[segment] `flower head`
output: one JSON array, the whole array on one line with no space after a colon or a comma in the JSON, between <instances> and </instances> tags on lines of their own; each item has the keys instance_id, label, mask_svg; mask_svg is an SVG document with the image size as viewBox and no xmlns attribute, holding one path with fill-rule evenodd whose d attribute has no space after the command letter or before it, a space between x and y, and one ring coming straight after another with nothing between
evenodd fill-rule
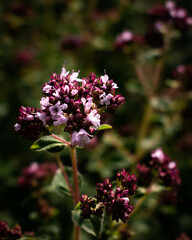
<instances>
[{"instance_id":1,"label":"flower head","mask_svg":"<svg viewBox=\"0 0 192 240\"><path fill-rule=\"evenodd\" d=\"M162 149L159 148L151 152L151 159L148 164L149 165L143 164L139 164L138 163L137 168L139 172L139 181L145 185L149 185L152 180L153 173L155 172L160 183L166 186L176 187L180 185L181 181L179 174L179 170L178 170L176 162L171 160L162 150Z\"/></svg>"},{"instance_id":2,"label":"flower head","mask_svg":"<svg viewBox=\"0 0 192 240\"><path fill-rule=\"evenodd\" d=\"M81 202L81 215L84 218L89 218L93 215L101 217L105 209L107 214L107 215L112 217L112 220L118 221L120 220L126 223L129 218L129 216L134 206L131 206L129 196L133 195L135 191L136 187L136 180L135 176L125 171L125 169L117 173L118 180L116 183L116 190L109 178L107 178L101 183L97 183L95 199L89 198L85 195L82 195ZM118 181L121 180L121 182Z\"/></svg>"},{"instance_id":3,"label":"flower head","mask_svg":"<svg viewBox=\"0 0 192 240\"><path fill-rule=\"evenodd\" d=\"M151 8L148 12L149 15L156 21L163 21L167 26L171 26L174 30L174 28L180 31L187 31L191 25L190 20L191 17L189 16L187 10L176 5L177 4L173 1L167 1L166 0L165 5L156 5Z\"/></svg>"},{"instance_id":4,"label":"flower head","mask_svg":"<svg viewBox=\"0 0 192 240\"><path fill-rule=\"evenodd\" d=\"M53 73L49 82L47 82L43 85L42 89L45 96L40 100L41 110L32 110L32 108L27 110L26 116L22 115L27 124L36 122L36 125L33 124L29 127L37 129L37 123L41 125L42 129L38 128L41 131L53 125L57 126L62 124L65 132L68 132L71 136L71 145L80 147L89 142L92 137L94 132L98 129L101 123L101 117L99 112L114 111L124 102L124 98L120 95L116 95L115 91L118 85L106 74L100 77L96 77L95 73L90 73L88 77L79 78L79 71L70 73L63 67L60 75ZM14 127L16 132L21 132L23 127L20 120ZM31 137L34 133L28 128L27 130ZM35 134L34 139L37 139L37 134Z\"/></svg>"},{"instance_id":5,"label":"flower head","mask_svg":"<svg viewBox=\"0 0 192 240\"><path fill-rule=\"evenodd\" d=\"M42 112L34 108L28 107L23 107L23 106L18 110L20 111L20 115L18 118L18 122L14 125L14 129L16 133L27 139L31 140L35 140L42 135L48 133L48 132L44 125L42 120L44 120L45 116L40 119L39 120L39 115L45 114Z\"/></svg>"},{"instance_id":6,"label":"flower head","mask_svg":"<svg viewBox=\"0 0 192 240\"><path fill-rule=\"evenodd\" d=\"M118 179L121 183L122 187L123 187L129 191L128 194L130 196L134 194L137 188L136 183L137 185L137 179L135 175L133 173L132 175L124 169L122 170L117 173L117 177Z\"/></svg>"},{"instance_id":7,"label":"flower head","mask_svg":"<svg viewBox=\"0 0 192 240\"><path fill-rule=\"evenodd\" d=\"M52 163L47 163L39 164L35 162L32 162L28 167L24 168L20 177L19 178L19 185L27 188L34 187L36 188L40 186L46 181L52 177L53 177L57 169L57 168L56 164Z\"/></svg>"}]
</instances>

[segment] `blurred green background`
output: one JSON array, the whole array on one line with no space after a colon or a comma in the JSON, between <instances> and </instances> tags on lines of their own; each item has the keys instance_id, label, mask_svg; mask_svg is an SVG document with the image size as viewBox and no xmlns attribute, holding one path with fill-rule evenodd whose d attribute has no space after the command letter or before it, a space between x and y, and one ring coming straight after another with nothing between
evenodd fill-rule
<instances>
[{"instance_id":1,"label":"blurred green background","mask_svg":"<svg viewBox=\"0 0 192 240\"><path fill-rule=\"evenodd\" d=\"M179 80L174 79L173 71L179 64L192 64L192 31L177 36L171 43L167 52L163 56L154 57L156 50L145 46L137 46L136 50L131 48L125 51L115 49L115 37L124 30L128 29L137 34L144 34L150 22L146 11L155 4L164 4L164 1L118 0L73 0L7 1L3 0L0 4L0 98L1 142L0 171L0 220L6 220L12 226L18 222L21 226L23 231L35 231L36 235L43 239L69 239L72 229L70 212L72 208L70 200L48 196L56 212L52 218L46 219L38 215L33 195L18 186L18 180L23 168L27 166L32 162L54 162L54 155L46 153L35 153L30 150L31 142L25 141L15 134L13 127L17 120L19 106L31 106L38 107L41 96L41 87L54 71L59 75L64 62L67 70L80 70L80 77L86 76L91 72L95 72L97 76L103 75L105 68L107 74L120 86L117 91L125 97L126 103L114 114L105 114L104 119L113 126L113 130L101 133L85 148L78 151L80 172L84 174L85 182L82 192L91 196L95 194L95 184L107 177L114 177L116 171L123 168L134 169L134 157L137 156L139 161L147 159L151 150L161 146L177 163L180 170L182 182L178 195L178 199L176 205L164 204L159 204L156 196L152 197L130 223L130 227L135 234L133 240L146 239L169 240L174 239L183 232L192 237L192 194L191 187L192 165L192 116L191 112L192 100L192 88L184 86L180 88ZM146 96L135 72L134 65L142 65L140 58L145 59L145 64L151 66L151 75L159 59L163 62L160 84L150 100L150 117L146 120L145 108L149 105L149 100ZM176 2L187 10L192 14L192 1L185 0ZM61 156L65 165L70 165L69 153L64 151ZM110 233L105 233L101 239L129 239L121 237L110 236ZM147 126L142 137L140 133L145 119L147 122ZM92 239L91 236L84 234L82 239Z\"/></svg>"}]
</instances>

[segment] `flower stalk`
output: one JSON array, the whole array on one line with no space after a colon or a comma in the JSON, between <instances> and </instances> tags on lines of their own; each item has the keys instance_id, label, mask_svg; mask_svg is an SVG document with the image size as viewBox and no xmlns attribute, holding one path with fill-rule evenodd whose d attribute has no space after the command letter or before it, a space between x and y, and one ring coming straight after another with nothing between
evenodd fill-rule
<instances>
[{"instance_id":1,"label":"flower stalk","mask_svg":"<svg viewBox=\"0 0 192 240\"><path fill-rule=\"evenodd\" d=\"M71 152L71 157L73 173L74 188L75 192L75 206L79 201L79 187L78 170L77 163L76 148L75 146L71 146L70 148ZM74 231L73 240L79 240L80 238L80 226L79 226L74 223Z\"/></svg>"},{"instance_id":2,"label":"flower stalk","mask_svg":"<svg viewBox=\"0 0 192 240\"><path fill-rule=\"evenodd\" d=\"M59 140L68 146L70 146L70 143L65 140L64 139L59 137L52 133L51 136Z\"/></svg>"},{"instance_id":3,"label":"flower stalk","mask_svg":"<svg viewBox=\"0 0 192 240\"><path fill-rule=\"evenodd\" d=\"M71 152L71 159L72 163L73 175L74 184L75 196L75 203L76 205L79 201L79 185L78 172L77 161L76 152L76 148L75 146L71 146L70 148Z\"/></svg>"},{"instance_id":4,"label":"flower stalk","mask_svg":"<svg viewBox=\"0 0 192 240\"><path fill-rule=\"evenodd\" d=\"M75 204L75 194L73 189L68 178L65 168L58 154L56 152L55 155L59 166L62 172L64 178L70 191L72 197Z\"/></svg>"}]
</instances>

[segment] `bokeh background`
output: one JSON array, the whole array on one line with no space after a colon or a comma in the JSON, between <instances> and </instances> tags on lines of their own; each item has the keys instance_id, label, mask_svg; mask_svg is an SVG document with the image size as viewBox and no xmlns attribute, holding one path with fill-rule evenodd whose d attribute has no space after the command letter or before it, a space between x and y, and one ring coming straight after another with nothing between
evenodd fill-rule
<instances>
[{"instance_id":1,"label":"bokeh background","mask_svg":"<svg viewBox=\"0 0 192 240\"><path fill-rule=\"evenodd\" d=\"M41 163L46 162L55 162L54 155L46 153L35 153L30 150L31 142L24 140L15 134L13 126L17 122L18 110L21 105L39 107L39 102L42 95L41 90L42 84L49 79L52 72L60 74L64 62L67 70L80 70L80 76L86 76L91 72L95 72L99 76L104 74L104 70L119 86L118 92L125 97L126 103L114 114L107 114L103 117L114 129L101 133L84 149L79 149L78 154L80 171L84 177L84 186L81 191L91 196L95 194L95 184L107 177L114 177L117 170L124 168L134 171L135 167L134 158L138 161L144 161L149 158L150 151L161 146L167 154L176 161L179 168L182 182L178 192L177 199L160 199L158 195L151 198L130 223L131 230L134 234L133 239L146 239L169 240L174 239L182 233L192 236L192 193L191 189L192 163L192 116L191 112L192 102L192 71L183 79L174 74L174 70L180 65L192 65L192 29L185 31L175 31L166 49L159 35L154 35L149 30L153 20L149 17L148 10L156 4L164 4L164 1L120 0L54 0L29 1L15 0L4 1L0 2L0 98L1 142L0 169L0 220L5 220L12 226L19 222L24 233L34 231L38 239L69 239L72 231L71 212L72 207L70 200L49 195L45 198L53 209L52 213L45 216L38 209L36 191L20 187L18 180L23 168L28 166L33 162ZM147 74L145 81L150 81L157 66L160 66L159 83L152 94L147 95L138 75L137 67L144 69ZM142 40L134 44L118 47L116 43L117 36L126 29L140 36ZM128 236L119 235L112 230L103 234L102 239L129 239ZM188 13L192 16L192 2L187 0L177 1L178 5L187 9ZM70 162L68 150L61 154L64 165L69 166ZM148 37L149 42L143 42L147 31L151 33ZM84 233L82 240L93 239ZM153 40L158 43L154 45Z\"/></svg>"}]
</instances>

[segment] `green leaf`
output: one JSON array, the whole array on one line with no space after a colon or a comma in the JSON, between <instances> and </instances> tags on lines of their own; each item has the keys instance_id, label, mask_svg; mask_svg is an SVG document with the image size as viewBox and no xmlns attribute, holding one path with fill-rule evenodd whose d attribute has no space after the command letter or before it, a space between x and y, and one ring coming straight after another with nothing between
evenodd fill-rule
<instances>
[{"instance_id":1,"label":"green leaf","mask_svg":"<svg viewBox=\"0 0 192 240\"><path fill-rule=\"evenodd\" d=\"M81 211L79 210L74 210L72 213L72 219L74 223L78 225L88 233L98 238L102 237L101 236L103 225L103 218L98 218L100 217L93 216L89 219L82 219L84 218L80 215Z\"/></svg>"},{"instance_id":2,"label":"green leaf","mask_svg":"<svg viewBox=\"0 0 192 240\"><path fill-rule=\"evenodd\" d=\"M32 146L31 147L32 150L37 151L48 151L53 153L58 152L60 152L65 146L65 144L59 140L55 138L50 135L49 136L45 136L41 138L34 142Z\"/></svg>"},{"instance_id":3,"label":"green leaf","mask_svg":"<svg viewBox=\"0 0 192 240\"><path fill-rule=\"evenodd\" d=\"M61 169L58 169L51 183L51 190L53 191L57 194L62 197L71 196L71 194L68 187L64 177L63 176ZM67 174L69 181L73 187L73 172L71 167L65 167L65 170ZM81 187L82 183L82 177L80 173L79 175L79 187Z\"/></svg>"},{"instance_id":4,"label":"green leaf","mask_svg":"<svg viewBox=\"0 0 192 240\"><path fill-rule=\"evenodd\" d=\"M96 130L100 131L101 130L112 129L112 126L107 124L104 124L102 125Z\"/></svg>"}]
</instances>

